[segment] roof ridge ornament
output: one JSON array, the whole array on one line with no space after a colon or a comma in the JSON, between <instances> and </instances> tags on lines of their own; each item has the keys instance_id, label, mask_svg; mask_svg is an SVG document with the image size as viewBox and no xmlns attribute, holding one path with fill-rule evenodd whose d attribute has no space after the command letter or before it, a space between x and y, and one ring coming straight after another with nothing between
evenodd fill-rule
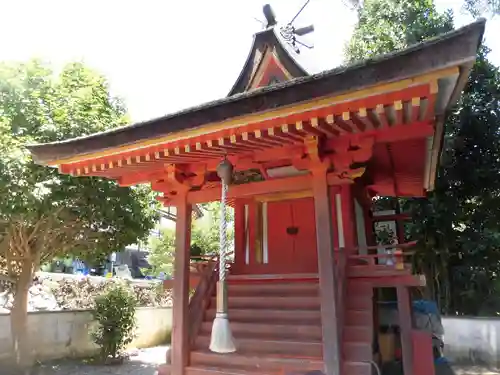
<instances>
[{"instance_id":1,"label":"roof ridge ornament","mask_svg":"<svg viewBox=\"0 0 500 375\"><path fill-rule=\"evenodd\" d=\"M296 39L307 34L314 32L314 27L313 25L297 28L293 24L296 19L302 12L306 7L309 4L310 0L306 0L306 1L290 22L285 25L280 27L280 34L283 39L292 47L295 53L300 54L300 50L299 46L305 47L312 50L313 46L312 45L308 45ZM265 4L263 7L263 12L267 22L266 28L270 28L276 26L277 20L274 12L270 4Z\"/></svg>"}]
</instances>

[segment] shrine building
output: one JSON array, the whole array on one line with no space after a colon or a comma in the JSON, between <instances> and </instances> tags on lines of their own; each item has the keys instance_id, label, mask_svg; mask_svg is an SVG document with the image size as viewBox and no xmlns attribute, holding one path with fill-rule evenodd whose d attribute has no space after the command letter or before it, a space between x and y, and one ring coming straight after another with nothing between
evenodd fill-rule
<instances>
[{"instance_id":1,"label":"shrine building","mask_svg":"<svg viewBox=\"0 0 500 375\"><path fill-rule=\"evenodd\" d=\"M227 97L152 120L78 138L30 146L34 161L76 177L97 177L115 180L121 187L149 183L164 205L177 207L172 346L170 361L159 369L160 374L184 375L261 374L298 374L317 369L328 375L368 375L384 361L378 310L381 289L392 289L397 299L399 325L394 342L400 348L405 375L433 375L431 334L414 328L410 301L413 289L425 285L425 277L414 274L410 264L411 244L406 245L400 229L397 244L380 248L374 236L374 221L402 221L402 215L373 216L373 196L424 197L434 186L442 146L447 112L458 102L476 58L485 25L482 20L403 50L316 74L309 74L300 66L272 26L256 34L245 65ZM234 228L235 232L234 255L229 274L228 311L237 352L222 355L208 351L211 325L215 315L215 288L217 263L209 261L200 273L193 298L189 299L191 214L193 205L221 199L221 185L215 169L224 157L234 166L234 183L229 186L228 199L235 212Z\"/></svg>"}]
</instances>

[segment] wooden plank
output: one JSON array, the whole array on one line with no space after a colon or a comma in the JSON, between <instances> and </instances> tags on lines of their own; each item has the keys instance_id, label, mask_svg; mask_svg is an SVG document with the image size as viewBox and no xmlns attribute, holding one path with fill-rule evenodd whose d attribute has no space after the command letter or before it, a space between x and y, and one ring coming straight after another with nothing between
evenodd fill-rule
<instances>
[{"instance_id":1,"label":"wooden plank","mask_svg":"<svg viewBox=\"0 0 500 375\"><path fill-rule=\"evenodd\" d=\"M400 329L404 375L413 375L413 358L412 325L412 316L410 296L408 288L404 286L397 286L397 294L398 310Z\"/></svg>"},{"instance_id":2,"label":"wooden plank","mask_svg":"<svg viewBox=\"0 0 500 375\"><path fill-rule=\"evenodd\" d=\"M185 368L188 364L189 345L188 328L189 281L190 247L190 240L192 209L191 205L187 201L187 194L183 194L183 199L179 199L177 207L176 236L176 246L174 266L174 277L173 298L175 301L173 308L173 315L171 371L172 375L183 375Z\"/></svg>"},{"instance_id":3,"label":"wooden plank","mask_svg":"<svg viewBox=\"0 0 500 375\"><path fill-rule=\"evenodd\" d=\"M284 193L301 192L301 194L312 189L312 180L311 175L307 174L293 177L279 178L263 181L230 186L228 192L228 199L251 197L268 194L279 193ZM205 189L188 193L188 202L193 204L220 200L221 189L219 185L217 187ZM348 184L353 182L350 178L340 179L335 174L331 173L327 175L327 184L331 185Z\"/></svg>"},{"instance_id":4,"label":"wooden plank","mask_svg":"<svg viewBox=\"0 0 500 375\"><path fill-rule=\"evenodd\" d=\"M338 313L337 309L336 298L337 282L334 270L333 241L332 219L330 207L331 207L327 179L326 169L322 168L318 168L313 171L312 185L314 196L317 243L321 309L321 313L323 340L323 358L325 366L326 375L336 375L340 374L341 367L340 344L340 335L338 331L337 322Z\"/></svg>"},{"instance_id":5,"label":"wooden plank","mask_svg":"<svg viewBox=\"0 0 500 375\"><path fill-rule=\"evenodd\" d=\"M296 176L298 177L283 178L265 181L230 186L228 190L228 198L239 198L279 192L290 192L307 190L311 188L311 179L309 175ZM212 201L216 201L220 199L220 193L221 189L219 185L218 187L188 193L188 200L190 204Z\"/></svg>"}]
</instances>

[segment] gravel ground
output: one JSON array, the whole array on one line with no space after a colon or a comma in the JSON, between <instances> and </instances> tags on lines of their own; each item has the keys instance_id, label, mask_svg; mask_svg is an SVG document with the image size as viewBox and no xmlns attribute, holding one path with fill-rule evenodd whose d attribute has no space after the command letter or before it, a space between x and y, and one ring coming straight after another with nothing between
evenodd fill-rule
<instances>
[{"instance_id":1,"label":"gravel ground","mask_svg":"<svg viewBox=\"0 0 500 375\"><path fill-rule=\"evenodd\" d=\"M133 355L121 365L100 366L83 364L82 362L72 361L55 362L50 364L41 365L35 375L126 375L153 375L157 367L165 361L165 354L168 347L166 346L157 347L139 350L136 355ZM7 375L1 371L1 375Z\"/></svg>"},{"instance_id":2,"label":"gravel ground","mask_svg":"<svg viewBox=\"0 0 500 375\"><path fill-rule=\"evenodd\" d=\"M121 365L116 365L102 366L85 364L80 361L59 361L42 365L38 368L34 375L128 375L153 375L160 364L164 363L166 350L168 346L157 347L139 350ZM500 369L490 369L478 366L452 366L456 375L500 375ZM0 368L0 375L11 375L5 372L5 368Z\"/></svg>"}]
</instances>

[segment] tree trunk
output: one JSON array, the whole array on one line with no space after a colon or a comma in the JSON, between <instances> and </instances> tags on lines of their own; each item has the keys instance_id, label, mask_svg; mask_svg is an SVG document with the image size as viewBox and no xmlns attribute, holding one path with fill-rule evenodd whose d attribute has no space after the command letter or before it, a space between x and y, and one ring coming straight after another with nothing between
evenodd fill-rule
<instances>
[{"instance_id":1,"label":"tree trunk","mask_svg":"<svg viewBox=\"0 0 500 375\"><path fill-rule=\"evenodd\" d=\"M31 260L23 260L20 274L16 284L13 306L11 313L12 356L16 370L23 374L29 374L30 369L33 365L33 359L30 344L28 338L28 296L29 290L33 277L33 269Z\"/></svg>"}]
</instances>

